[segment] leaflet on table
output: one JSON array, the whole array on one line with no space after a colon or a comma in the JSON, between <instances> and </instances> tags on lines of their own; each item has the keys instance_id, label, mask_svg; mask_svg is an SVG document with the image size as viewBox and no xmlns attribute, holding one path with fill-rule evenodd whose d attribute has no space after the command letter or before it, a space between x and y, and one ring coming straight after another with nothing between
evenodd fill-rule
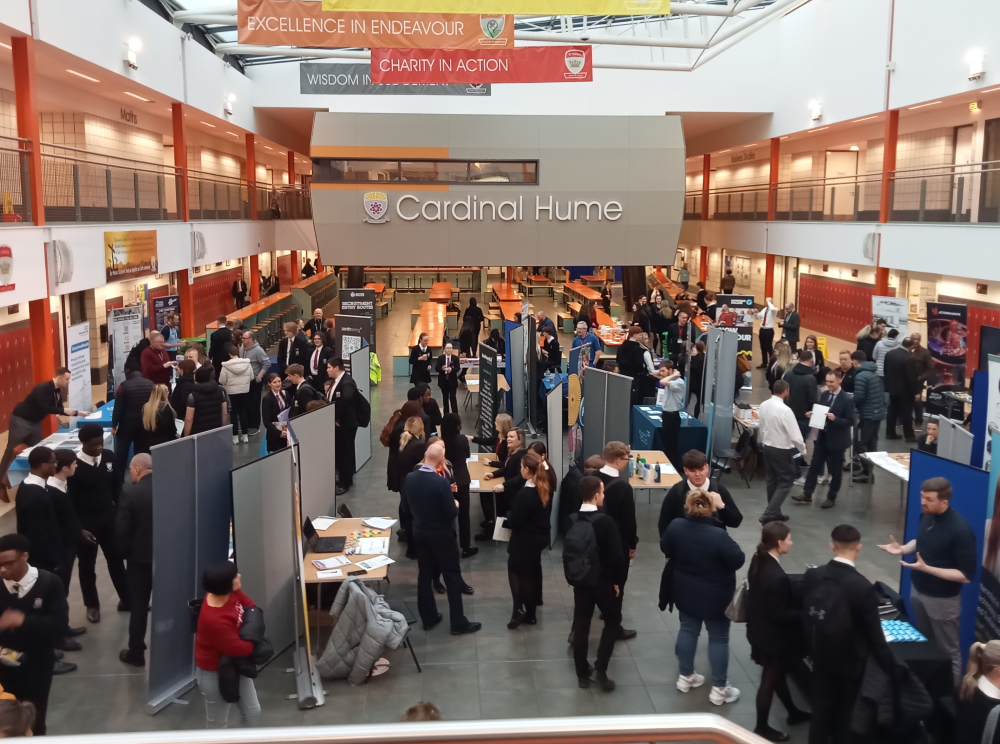
<instances>
[{"instance_id":1,"label":"leaflet on table","mask_svg":"<svg viewBox=\"0 0 1000 744\"><path fill-rule=\"evenodd\" d=\"M352 562L344 556L336 556L326 559L316 559L312 561L315 567L320 570L332 569L339 566L349 565Z\"/></svg>"},{"instance_id":2,"label":"leaflet on table","mask_svg":"<svg viewBox=\"0 0 1000 744\"><path fill-rule=\"evenodd\" d=\"M87 420L92 420L101 419L103 416L103 411L98 410L91 413L82 418L84 418Z\"/></svg>"},{"instance_id":3,"label":"leaflet on table","mask_svg":"<svg viewBox=\"0 0 1000 744\"><path fill-rule=\"evenodd\" d=\"M819 404L814 404L813 406L812 413L809 419L809 427L822 430L824 429L827 422L827 414L830 409L826 406Z\"/></svg>"},{"instance_id":4,"label":"leaflet on table","mask_svg":"<svg viewBox=\"0 0 1000 744\"><path fill-rule=\"evenodd\" d=\"M475 463L479 461L477 456L472 456L468 458L467 458L466 462L469 463Z\"/></svg>"},{"instance_id":5,"label":"leaflet on table","mask_svg":"<svg viewBox=\"0 0 1000 744\"><path fill-rule=\"evenodd\" d=\"M389 537L378 537L376 538L363 538L359 539L356 554L363 555L372 555L387 554L389 547Z\"/></svg>"},{"instance_id":6,"label":"leaflet on table","mask_svg":"<svg viewBox=\"0 0 1000 744\"><path fill-rule=\"evenodd\" d=\"M380 555L373 558L358 562L356 565L361 568L367 571L372 571L395 562L394 560L385 555Z\"/></svg>"},{"instance_id":7,"label":"leaflet on table","mask_svg":"<svg viewBox=\"0 0 1000 744\"><path fill-rule=\"evenodd\" d=\"M316 575L318 579L335 578L339 578L343 576L343 571L340 569L333 569L329 570L323 570L317 571Z\"/></svg>"},{"instance_id":8,"label":"leaflet on table","mask_svg":"<svg viewBox=\"0 0 1000 744\"><path fill-rule=\"evenodd\" d=\"M398 521L395 519L374 517L363 520L362 524L380 530L391 528Z\"/></svg>"},{"instance_id":9,"label":"leaflet on table","mask_svg":"<svg viewBox=\"0 0 1000 744\"><path fill-rule=\"evenodd\" d=\"M470 489L479 489L480 487L480 480L476 479L472 479L474 480L470 480Z\"/></svg>"},{"instance_id":10,"label":"leaflet on table","mask_svg":"<svg viewBox=\"0 0 1000 744\"><path fill-rule=\"evenodd\" d=\"M317 517L311 520L314 528L318 531L323 531L328 529L339 520L336 518L325 516L320 517Z\"/></svg>"}]
</instances>

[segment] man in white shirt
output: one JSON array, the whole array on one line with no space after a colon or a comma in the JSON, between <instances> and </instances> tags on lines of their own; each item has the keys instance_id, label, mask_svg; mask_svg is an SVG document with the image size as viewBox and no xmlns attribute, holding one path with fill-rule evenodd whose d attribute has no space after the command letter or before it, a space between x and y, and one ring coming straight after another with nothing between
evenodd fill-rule
<instances>
[{"instance_id":1,"label":"man in white shirt","mask_svg":"<svg viewBox=\"0 0 1000 744\"><path fill-rule=\"evenodd\" d=\"M661 363L659 385L663 390L661 406L662 431L664 451L671 463L679 473L682 468L681 457L679 452L678 438L681 425L681 413L684 409L685 400L685 382L680 370L675 369L673 364L668 358Z\"/></svg>"},{"instance_id":2,"label":"man in white shirt","mask_svg":"<svg viewBox=\"0 0 1000 744\"><path fill-rule=\"evenodd\" d=\"M761 321L758 334L762 357L762 361L757 369L766 369L773 351L774 325L778 308L772 304L772 297L767 297L765 301L765 306L754 316Z\"/></svg>"},{"instance_id":3,"label":"man in white shirt","mask_svg":"<svg viewBox=\"0 0 1000 744\"><path fill-rule=\"evenodd\" d=\"M794 458L797 451L804 454L806 449L802 434L793 412L785 403L789 393L789 384L784 380L777 380L774 385L771 397L759 407L759 432L765 460L768 504L759 521L763 524L772 521L787 521L788 517L781 513L781 507L792 488L797 474L797 467Z\"/></svg>"}]
</instances>

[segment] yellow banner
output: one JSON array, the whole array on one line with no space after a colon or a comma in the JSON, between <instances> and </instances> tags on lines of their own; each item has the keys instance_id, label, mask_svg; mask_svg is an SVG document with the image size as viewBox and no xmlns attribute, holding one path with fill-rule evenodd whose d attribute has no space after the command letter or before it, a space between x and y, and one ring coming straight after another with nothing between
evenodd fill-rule
<instances>
[{"instance_id":1,"label":"yellow banner","mask_svg":"<svg viewBox=\"0 0 1000 744\"><path fill-rule=\"evenodd\" d=\"M158 273L157 234L156 230L146 230L142 231L117 231L104 233L106 281L110 283Z\"/></svg>"},{"instance_id":2,"label":"yellow banner","mask_svg":"<svg viewBox=\"0 0 1000 744\"><path fill-rule=\"evenodd\" d=\"M670 0L322 0L323 11L352 11L408 13L506 14L545 15L657 15L670 13Z\"/></svg>"}]
</instances>

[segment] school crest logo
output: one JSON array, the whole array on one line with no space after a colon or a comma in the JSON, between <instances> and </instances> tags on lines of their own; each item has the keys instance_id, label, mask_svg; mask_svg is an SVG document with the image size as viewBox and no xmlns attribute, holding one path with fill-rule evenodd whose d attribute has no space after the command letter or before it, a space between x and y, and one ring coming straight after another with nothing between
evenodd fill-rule
<instances>
[{"instance_id":1,"label":"school crest logo","mask_svg":"<svg viewBox=\"0 0 1000 744\"><path fill-rule=\"evenodd\" d=\"M481 46L507 46L507 38L498 38L503 34L506 20L505 16L481 16L480 19L481 30L486 38L481 38L479 42Z\"/></svg>"},{"instance_id":2,"label":"school crest logo","mask_svg":"<svg viewBox=\"0 0 1000 744\"><path fill-rule=\"evenodd\" d=\"M7 245L0 245L0 292L7 291L13 291L15 287L13 279L14 264L11 247Z\"/></svg>"},{"instance_id":3,"label":"school crest logo","mask_svg":"<svg viewBox=\"0 0 1000 744\"><path fill-rule=\"evenodd\" d=\"M584 51L577 49L570 49L565 54L565 64L569 72L564 74L567 79L580 79L586 77L586 73L583 72L586 60L586 55Z\"/></svg>"},{"instance_id":4,"label":"school crest logo","mask_svg":"<svg viewBox=\"0 0 1000 744\"><path fill-rule=\"evenodd\" d=\"M388 198L385 192L367 192L364 196L364 209L367 216L363 221L372 224L381 224L389 221L387 216L388 210Z\"/></svg>"}]
</instances>

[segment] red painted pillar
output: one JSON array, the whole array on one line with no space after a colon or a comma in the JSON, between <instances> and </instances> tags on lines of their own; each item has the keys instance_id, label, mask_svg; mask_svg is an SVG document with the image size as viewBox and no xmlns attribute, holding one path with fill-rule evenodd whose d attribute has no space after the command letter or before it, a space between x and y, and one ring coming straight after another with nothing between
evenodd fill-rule
<instances>
[{"instance_id":1,"label":"red painted pillar","mask_svg":"<svg viewBox=\"0 0 1000 744\"><path fill-rule=\"evenodd\" d=\"M256 185L255 172L256 165L255 158L255 142L253 133L247 133L245 137L246 143L246 171L248 194L248 199L250 207L250 218L255 221L257 217ZM260 285L259 256L255 254L250 257L250 284L251 302L257 302L260 298Z\"/></svg>"},{"instance_id":2,"label":"red painted pillar","mask_svg":"<svg viewBox=\"0 0 1000 744\"><path fill-rule=\"evenodd\" d=\"M707 246L700 246L700 253L699 280L707 285L709 269L709 255Z\"/></svg>"},{"instance_id":3,"label":"red painted pillar","mask_svg":"<svg viewBox=\"0 0 1000 744\"><path fill-rule=\"evenodd\" d=\"M879 222L884 224L889 221L892 206L891 199L891 186L893 182L892 174L896 168L899 116L899 110L887 111L884 139L883 162L881 181ZM880 249L881 245L881 233L877 255L875 291L876 296L888 296L889 269L881 265Z\"/></svg>"},{"instance_id":4,"label":"red painted pillar","mask_svg":"<svg viewBox=\"0 0 1000 744\"><path fill-rule=\"evenodd\" d=\"M288 161L288 182L290 186L295 185L296 180L295 161L295 154L293 150L289 149L287 153Z\"/></svg>"},{"instance_id":5,"label":"red painted pillar","mask_svg":"<svg viewBox=\"0 0 1000 744\"><path fill-rule=\"evenodd\" d=\"M174 164L180 184L180 201L178 205L181 221L190 222L189 189L185 131L184 122L184 106L180 103L172 103L172 117L174 148ZM190 270L180 270L178 274L178 283L181 323L181 336L188 338L195 336L194 316L193 286L191 282Z\"/></svg>"},{"instance_id":6,"label":"red painted pillar","mask_svg":"<svg viewBox=\"0 0 1000 744\"><path fill-rule=\"evenodd\" d=\"M771 139L770 148L769 179L768 204L768 221L775 221L777 198L777 188L779 173L780 138L776 137Z\"/></svg>"},{"instance_id":7,"label":"red painted pillar","mask_svg":"<svg viewBox=\"0 0 1000 744\"><path fill-rule=\"evenodd\" d=\"M774 298L774 282L775 256L772 254L766 254L765 277L765 297Z\"/></svg>"},{"instance_id":8,"label":"red painted pillar","mask_svg":"<svg viewBox=\"0 0 1000 744\"><path fill-rule=\"evenodd\" d=\"M291 284L295 284L301 280L301 265L298 251L290 251Z\"/></svg>"},{"instance_id":9,"label":"red painted pillar","mask_svg":"<svg viewBox=\"0 0 1000 744\"><path fill-rule=\"evenodd\" d=\"M45 214L43 197L39 116L37 109L34 39L30 37L13 37L11 41L13 58L17 129L18 137L30 141L27 145L31 150L28 160L29 189L33 221L36 226L45 226ZM49 300L48 296L29 302L29 320L32 343L32 365L34 382L37 384L53 378L55 366L53 357L54 331ZM38 251L44 251L44 246L39 242Z\"/></svg>"}]
</instances>

